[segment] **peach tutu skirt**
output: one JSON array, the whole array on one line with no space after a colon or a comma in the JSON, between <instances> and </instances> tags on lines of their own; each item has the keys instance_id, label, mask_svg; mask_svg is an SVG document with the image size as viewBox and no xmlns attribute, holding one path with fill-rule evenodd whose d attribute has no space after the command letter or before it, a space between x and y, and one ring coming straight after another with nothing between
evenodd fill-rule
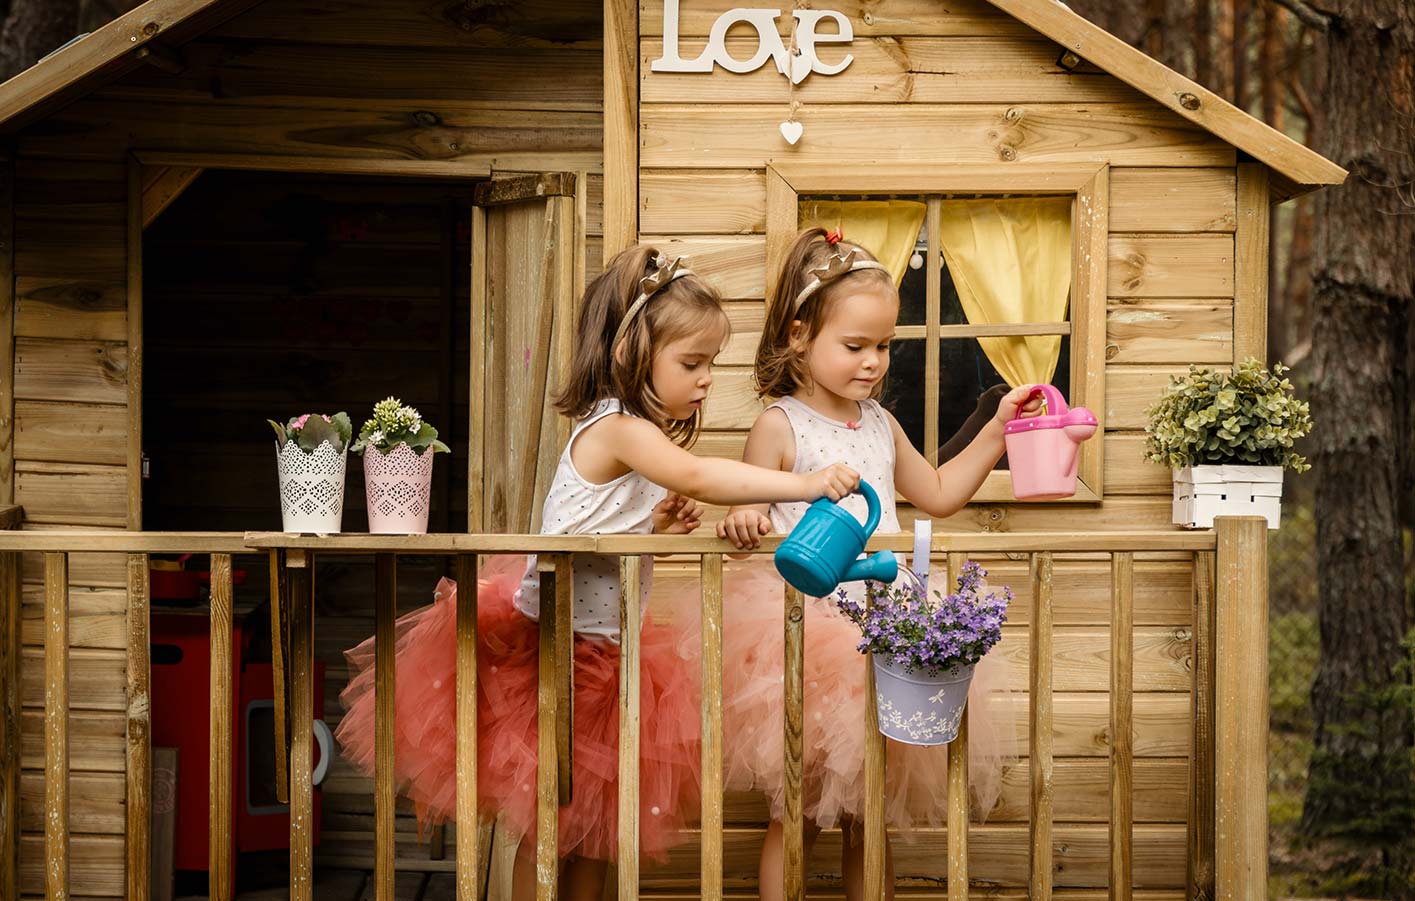
<instances>
[{"instance_id":1,"label":"peach tutu skirt","mask_svg":"<svg viewBox=\"0 0 1415 901\"><path fill-rule=\"evenodd\" d=\"M729 571L724 593L724 755L728 788L763 791L770 801L774 819L783 816L783 651L784 582L768 564L741 564ZM805 612L803 782L805 819L823 828L834 828L847 818L861 824L864 808L864 750L867 659L857 649L861 631L827 599L809 599ZM991 654L978 664L969 693L969 773L973 809L985 817L999 799L1004 763L1002 751L1016 746L1003 734L1012 732L1006 693L1006 665L999 654ZM893 828L943 824L947 813L947 748L914 746L886 740L886 821ZM934 584L941 585L947 576L938 574Z\"/></svg>"},{"instance_id":2,"label":"peach tutu skirt","mask_svg":"<svg viewBox=\"0 0 1415 901\"><path fill-rule=\"evenodd\" d=\"M478 588L478 802L483 815L501 813L518 834L534 835L536 819L537 690L539 626L514 609L511 601L524 573L525 557L494 557L482 570ZM395 775L399 789L416 803L421 818L435 822L455 815L455 651L456 583L441 579L432 604L401 617L397 624ZM695 644L680 631L649 622L642 628L640 800L641 854L657 860L682 840L682 831L699 808L700 716L698 662L682 655ZM559 854L607 860L617 859L618 699L619 646L604 639L574 636L573 759L572 803L559 810ZM347 711L335 734L346 757L362 772L372 775L374 760L374 641L372 637L346 653L353 675L340 697Z\"/></svg>"}]
</instances>

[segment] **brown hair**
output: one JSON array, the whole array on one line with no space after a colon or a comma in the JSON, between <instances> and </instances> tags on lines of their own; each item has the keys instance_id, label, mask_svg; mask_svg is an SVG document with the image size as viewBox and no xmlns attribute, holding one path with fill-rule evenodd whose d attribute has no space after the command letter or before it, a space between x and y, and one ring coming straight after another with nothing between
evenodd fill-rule
<instances>
[{"instance_id":1,"label":"brown hair","mask_svg":"<svg viewBox=\"0 0 1415 901\"><path fill-rule=\"evenodd\" d=\"M622 352L611 346L624 315L641 293L640 280L657 271L658 249L640 244L616 255L603 272L586 287L577 322L577 342L564 384L554 398L556 410L577 419L589 414L600 400L619 398L627 412L651 421L680 446L690 446L701 426L698 410L685 420L672 420L650 384L654 350L717 323L727 328L729 323L718 293L701 278L691 274L679 277L653 295L631 320L620 343Z\"/></svg>"},{"instance_id":2,"label":"brown hair","mask_svg":"<svg viewBox=\"0 0 1415 901\"><path fill-rule=\"evenodd\" d=\"M798 311L795 307L795 297L817 278L811 271L824 266L834 253L848 254L853 250L857 260L876 260L872 254L858 245L843 239L833 246L827 239L828 231L820 226L801 230L793 243L775 283L756 356L754 374L758 396L783 397L811 384L804 355L791 341L793 321L801 322L800 343L808 344L818 336L832 309L841 297L868 284L886 286L891 294L896 291L892 277L881 269L863 269L847 273L824 285L807 299Z\"/></svg>"}]
</instances>

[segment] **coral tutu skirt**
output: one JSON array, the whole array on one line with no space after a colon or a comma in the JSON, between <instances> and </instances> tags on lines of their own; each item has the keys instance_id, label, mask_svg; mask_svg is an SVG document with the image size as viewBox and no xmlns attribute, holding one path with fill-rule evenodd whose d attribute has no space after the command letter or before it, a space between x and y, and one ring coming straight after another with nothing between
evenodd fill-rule
<instances>
[{"instance_id":1,"label":"coral tutu skirt","mask_svg":"<svg viewBox=\"0 0 1415 901\"><path fill-rule=\"evenodd\" d=\"M767 794L775 819L783 816L783 614L783 581L768 565L749 564L730 569L724 591L724 729L724 753L727 787L738 790L755 789ZM864 808L864 756L867 658L857 650L862 633L827 599L808 599L805 611L803 782L805 819L823 828L837 827L847 818L861 824ZM1010 708L1006 704L1006 664L994 653L977 665L969 693L969 770L973 809L985 816L999 800L1004 752L1014 747L1004 734L1011 732ZM886 821L894 828L944 823L947 812L947 746L921 747L886 740Z\"/></svg>"},{"instance_id":2,"label":"coral tutu skirt","mask_svg":"<svg viewBox=\"0 0 1415 901\"><path fill-rule=\"evenodd\" d=\"M525 557L496 557L483 567L478 588L478 802L483 815L501 814L520 835L534 835L536 820L537 693L539 625L514 609L512 601L525 569ZM415 801L421 818L435 822L455 815L455 651L456 583L441 579L433 603L397 620L395 774L399 790ZM681 831L699 808L700 713L697 660L685 656L695 645L681 630L648 622L641 631L641 673L640 846L642 854L658 860L681 839ZM575 635L574 662L572 802L559 810L559 854L609 860L617 859L618 717L619 647L611 641ZM372 637L347 653L353 676L340 696L347 710L335 734L346 757L362 772L372 775L374 760L374 641Z\"/></svg>"}]
</instances>

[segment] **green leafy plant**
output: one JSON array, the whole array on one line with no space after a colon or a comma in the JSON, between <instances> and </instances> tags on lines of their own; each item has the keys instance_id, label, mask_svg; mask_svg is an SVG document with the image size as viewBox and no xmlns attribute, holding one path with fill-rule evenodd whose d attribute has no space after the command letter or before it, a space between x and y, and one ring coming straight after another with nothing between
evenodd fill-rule
<instances>
[{"instance_id":1,"label":"green leafy plant","mask_svg":"<svg viewBox=\"0 0 1415 901\"><path fill-rule=\"evenodd\" d=\"M295 443L304 453L313 453L324 441L328 441L337 453L343 453L353 435L351 421L346 411L333 414L304 414L290 419L283 425L273 420L267 420L276 433L278 446L282 448L288 443Z\"/></svg>"},{"instance_id":2,"label":"green leafy plant","mask_svg":"<svg viewBox=\"0 0 1415 901\"><path fill-rule=\"evenodd\" d=\"M1191 366L1187 375L1173 377L1167 393L1148 410L1146 458L1176 469L1194 465L1227 464L1281 466L1301 473L1311 467L1293 448L1296 441L1311 432L1312 422L1308 404L1293 395L1293 384L1282 375L1289 369L1277 363L1270 372L1258 360L1249 358L1231 372Z\"/></svg>"},{"instance_id":3,"label":"green leafy plant","mask_svg":"<svg viewBox=\"0 0 1415 901\"><path fill-rule=\"evenodd\" d=\"M402 405L400 399L389 397L375 404L374 416L363 424L358 437L351 447L354 452L362 454L371 447L386 454L400 443L405 443L420 456L429 448L434 452L449 452L450 448L438 439L438 431L422 419L421 414L414 407Z\"/></svg>"}]
</instances>

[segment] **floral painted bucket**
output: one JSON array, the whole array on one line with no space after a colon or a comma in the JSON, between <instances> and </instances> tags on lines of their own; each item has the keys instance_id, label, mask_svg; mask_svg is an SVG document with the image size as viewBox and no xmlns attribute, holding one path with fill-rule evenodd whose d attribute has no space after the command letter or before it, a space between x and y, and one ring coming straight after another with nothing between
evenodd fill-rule
<instances>
[{"instance_id":1,"label":"floral painted bucket","mask_svg":"<svg viewBox=\"0 0 1415 901\"><path fill-rule=\"evenodd\" d=\"M294 440L276 448L283 526L284 532L330 534L341 532L343 496L348 448L337 452L329 441L324 441L312 452L304 452Z\"/></svg>"},{"instance_id":2,"label":"floral painted bucket","mask_svg":"<svg viewBox=\"0 0 1415 901\"><path fill-rule=\"evenodd\" d=\"M369 446L364 453L366 492L370 534L426 534L430 504L432 471L435 454L432 448L427 448L420 456L406 442L400 442L386 453Z\"/></svg>"},{"instance_id":3,"label":"floral painted bucket","mask_svg":"<svg viewBox=\"0 0 1415 901\"><path fill-rule=\"evenodd\" d=\"M961 666L932 675L923 671L908 672L902 667L877 657L874 661L876 699L879 729L886 737L902 743L927 746L947 744L956 738L966 704L969 688L974 672L974 665Z\"/></svg>"}]
</instances>

